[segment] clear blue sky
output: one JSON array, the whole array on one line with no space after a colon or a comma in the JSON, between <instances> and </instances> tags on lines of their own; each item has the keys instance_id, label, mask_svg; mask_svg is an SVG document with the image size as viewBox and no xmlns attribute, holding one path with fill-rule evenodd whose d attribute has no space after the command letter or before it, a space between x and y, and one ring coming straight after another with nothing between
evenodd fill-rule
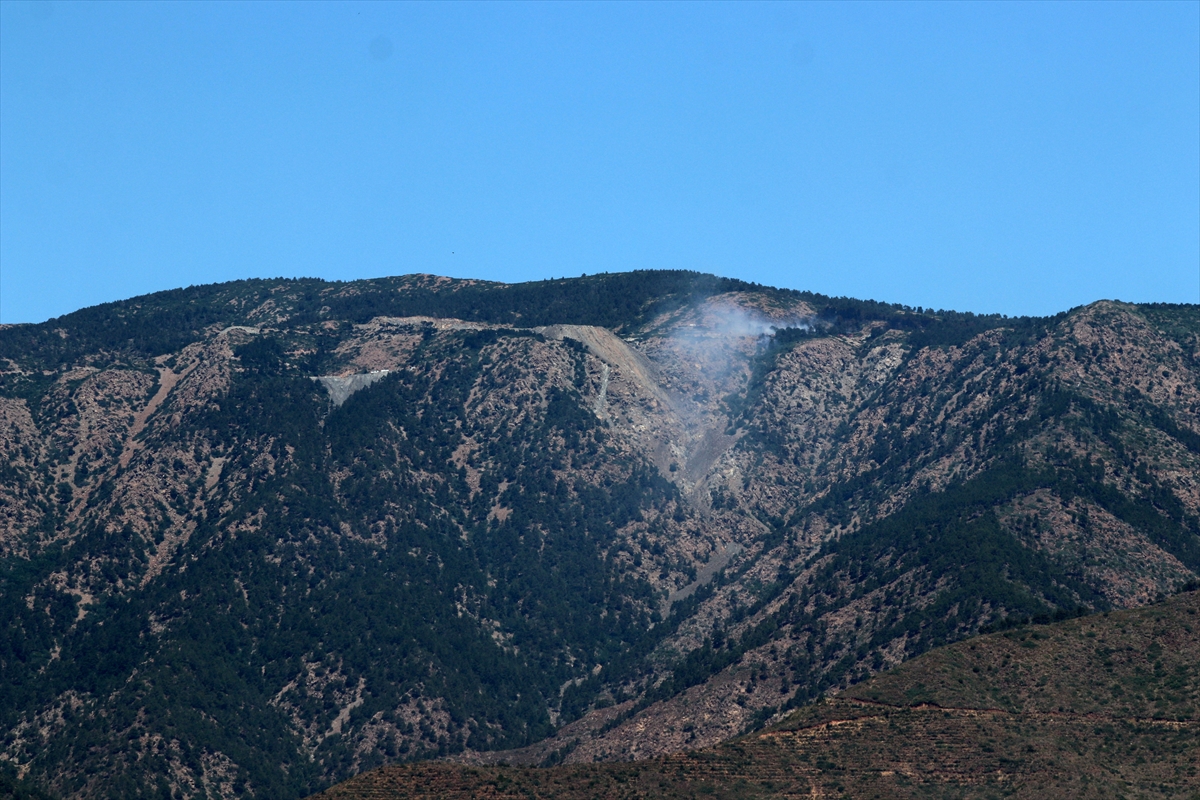
<instances>
[{"instance_id":1,"label":"clear blue sky","mask_svg":"<svg viewBox=\"0 0 1200 800\"><path fill-rule=\"evenodd\" d=\"M0 322L40 321L88 305L167 288L256 276L310 276L344 279L422 272L510 281L645 268L692 269L825 293L979 312L1046 314L1096 300L1200 302L1200 3L534 3L54 3L0 1Z\"/></svg>"}]
</instances>

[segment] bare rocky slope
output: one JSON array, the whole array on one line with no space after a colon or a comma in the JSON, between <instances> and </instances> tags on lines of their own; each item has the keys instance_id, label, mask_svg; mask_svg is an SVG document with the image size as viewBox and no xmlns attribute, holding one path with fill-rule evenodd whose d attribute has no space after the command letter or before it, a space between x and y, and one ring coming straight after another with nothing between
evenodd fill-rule
<instances>
[{"instance_id":1,"label":"bare rocky slope","mask_svg":"<svg viewBox=\"0 0 1200 800\"><path fill-rule=\"evenodd\" d=\"M167 292L0 331L0 731L0 756L23 778L63 796L297 797L382 763L434 757L533 764L632 759L716 744L935 647L1014 620L1143 605L1200 575L1200 308L1100 303L1041 320L980 317L789 292L688 273L649 272L507 286L424 276L347 283L252 281Z\"/></svg>"}]
</instances>

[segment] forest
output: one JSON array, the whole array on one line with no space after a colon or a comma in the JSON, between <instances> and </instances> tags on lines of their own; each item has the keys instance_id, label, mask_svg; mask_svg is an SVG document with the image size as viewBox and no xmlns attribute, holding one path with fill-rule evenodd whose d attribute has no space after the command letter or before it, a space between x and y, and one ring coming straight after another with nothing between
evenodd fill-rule
<instances>
[{"instance_id":1,"label":"forest","mask_svg":"<svg viewBox=\"0 0 1200 800\"><path fill-rule=\"evenodd\" d=\"M1186 481L1200 462L1200 317L1194 307L1099 307L1015 320L794 292L686 272L633 272L507 286L418 275L342 284L300 280L244 281L158 293L0 332L0 514L5 523L0 576L0 787L26 797L301 797L381 764L509 752L542 764L604 756L596 747L678 748L667 720L687 697L705 697L725 715L710 729L688 722L701 744L749 731L937 647L994 630L1136 605L1177 590L1200 576L1200 515ZM719 303L794 322L741 340L703 322ZM645 360L642 373L599 346L539 328L550 323L598 326ZM336 406L314 377L374 370L384 357L388 374ZM718 547L739 554L715 569Z\"/></svg>"}]
</instances>

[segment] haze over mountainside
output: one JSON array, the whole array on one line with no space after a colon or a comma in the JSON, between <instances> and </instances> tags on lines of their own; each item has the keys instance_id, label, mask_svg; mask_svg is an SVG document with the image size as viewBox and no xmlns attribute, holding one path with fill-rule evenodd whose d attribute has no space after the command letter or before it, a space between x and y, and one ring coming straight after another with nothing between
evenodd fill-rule
<instances>
[{"instance_id":1,"label":"haze over mountainside","mask_svg":"<svg viewBox=\"0 0 1200 800\"><path fill-rule=\"evenodd\" d=\"M247 281L177 290L87 309L46 323L0 328L0 757L45 790L71 797L299 797L386 762L434 757L533 764L640 758L717 744L937 646L1015 621L1138 606L1171 593L1200 574L1200 307L1098 303L1045 319L986 317L778 290L691 272L637 272L515 285L419 276L353 282Z\"/></svg>"},{"instance_id":2,"label":"haze over mountainside","mask_svg":"<svg viewBox=\"0 0 1200 800\"><path fill-rule=\"evenodd\" d=\"M1046 625L1031 625L946 646L798 711L770 729L711 748L630 763L569 765L548 768L460 767L429 763L384 767L342 783L319 796L320 800L397 800L401 798L553 798L557 800L619 798L852 798L995 797L1038 798L1194 797L1200 790L1200 642L1197 632L1200 593L1193 591L1158 605Z\"/></svg>"}]
</instances>

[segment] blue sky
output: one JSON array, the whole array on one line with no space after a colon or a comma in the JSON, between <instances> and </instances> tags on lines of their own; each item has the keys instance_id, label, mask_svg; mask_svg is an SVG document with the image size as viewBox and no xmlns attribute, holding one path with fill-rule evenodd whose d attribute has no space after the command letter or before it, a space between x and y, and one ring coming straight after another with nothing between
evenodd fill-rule
<instances>
[{"instance_id":1,"label":"blue sky","mask_svg":"<svg viewBox=\"0 0 1200 800\"><path fill-rule=\"evenodd\" d=\"M0 322L40 321L88 305L168 288L257 276L311 276L340 280L418 272L513 281L645 268L692 269L793 288L930 307L1011 314L1048 314L1097 299L1200 303L1200 3L563 3L509 4L4 2L0 2Z\"/></svg>"}]
</instances>

